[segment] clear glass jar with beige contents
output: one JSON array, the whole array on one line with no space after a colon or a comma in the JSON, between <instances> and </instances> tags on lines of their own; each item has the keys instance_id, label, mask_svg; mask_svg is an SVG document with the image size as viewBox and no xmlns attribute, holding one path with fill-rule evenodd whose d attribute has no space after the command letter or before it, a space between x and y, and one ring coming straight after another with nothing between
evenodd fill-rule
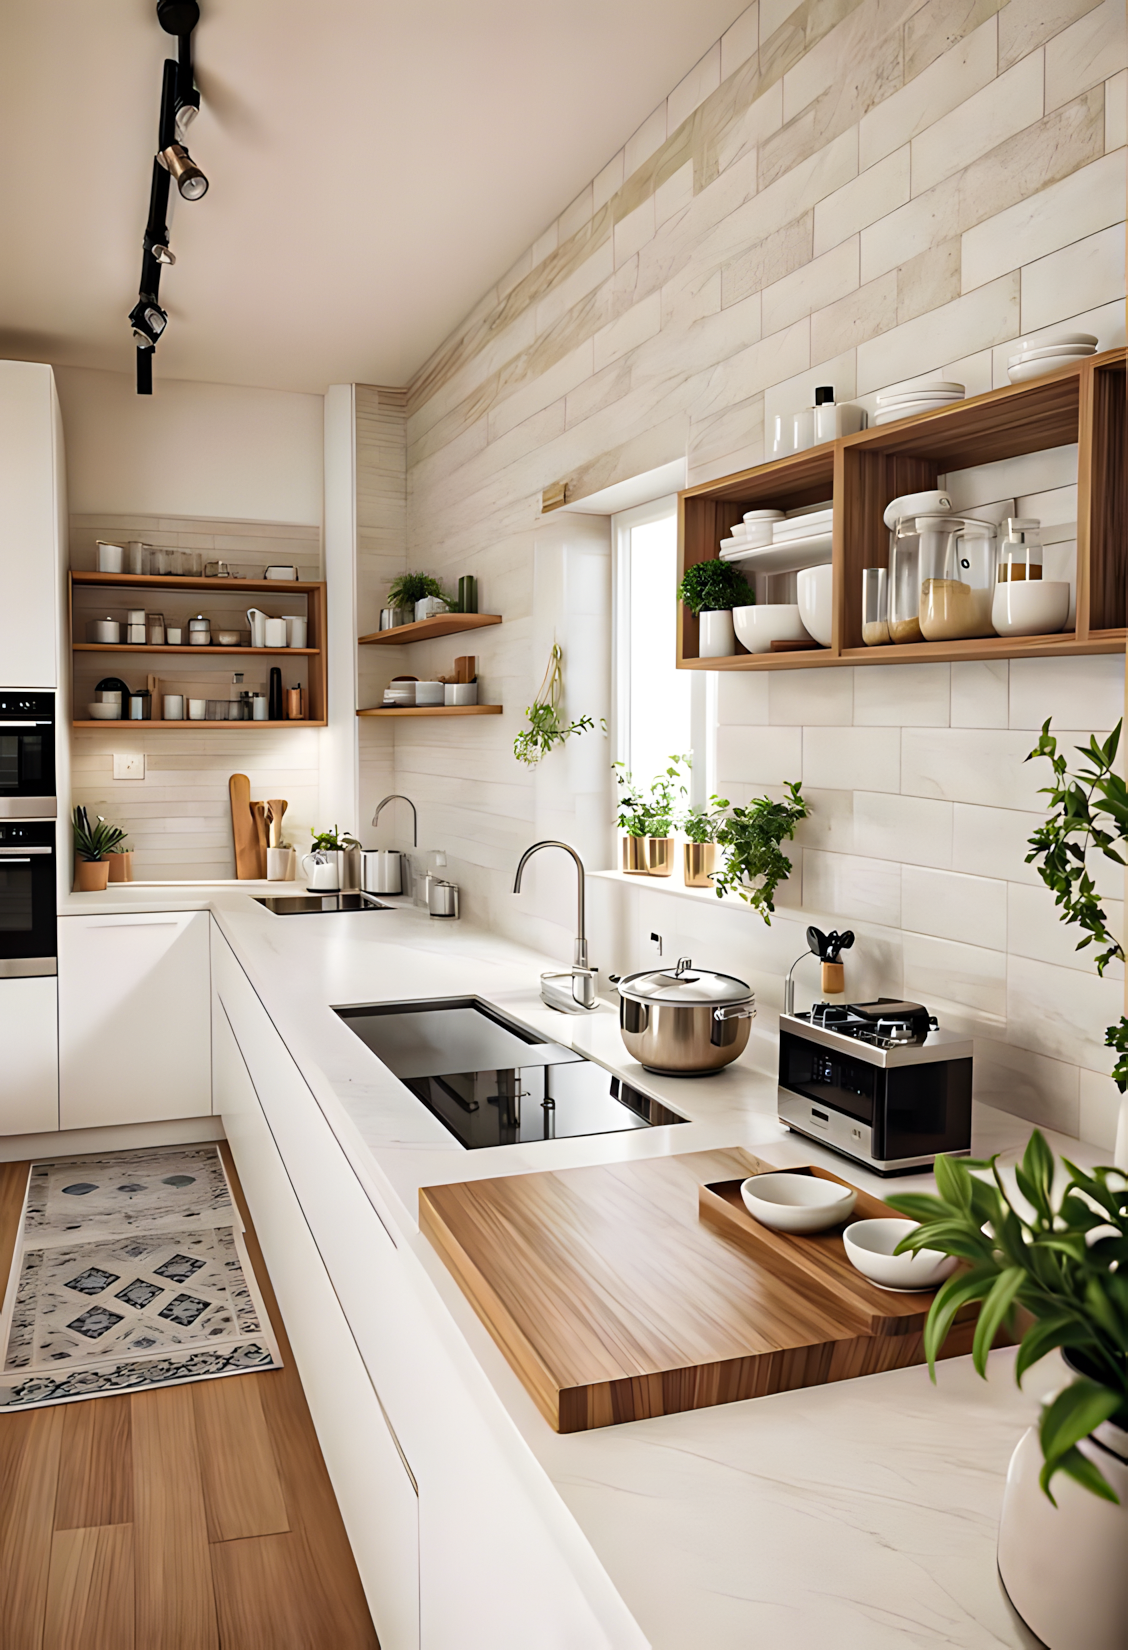
<instances>
[{"instance_id":1,"label":"clear glass jar with beige contents","mask_svg":"<svg viewBox=\"0 0 1128 1650\"><path fill-rule=\"evenodd\" d=\"M996 540L993 524L945 514L900 518L894 531L891 550L890 641L943 641L992 635L991 608L995 580Z\"/></svg>"}]
</instances>

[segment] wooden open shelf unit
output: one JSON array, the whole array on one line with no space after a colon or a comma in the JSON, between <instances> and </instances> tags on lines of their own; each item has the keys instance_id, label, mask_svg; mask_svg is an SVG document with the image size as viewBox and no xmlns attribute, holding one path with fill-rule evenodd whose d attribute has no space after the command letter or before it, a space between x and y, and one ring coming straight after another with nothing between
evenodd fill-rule
<instances>
[{"instance_id":1,"label":"wooden open shelf unit","mask_svg":"<svg viewBox=\"0 0 1128 1650\"><path fill-rule=\"evenodd\" d=\"M327 726L326 591L325 582L182 576L113 574L82 570L70 571L67 597L72 654L107 654L125 658L142 655L173 656L187 663L219 656L288 658L308 661L307 716L301 720L243 721L211 720L150 721L73 719L74 728L99 730L153 728L165 730L302 728ZM308 647L302 648L256 648L248 646L210 646L89 643L75 639L75 589L92 586L120 596L109 606L124 609L150 594L183 592L223 601L232 594L268 596L280 607L299 595L306 606ZM192 606L206 612L209 604L206 600ZM209 697L231 698L229 690Z\"/></svg>"},{"instance_id":2,"label":"wooden open shelf unit","mask_svg":"<svg viewBox=\"0 0 1128 1650\"><path fill-rule=\"evenodd\" d=\"M406 717L435 717L497 715L502 714L503 707L499 705L486 705L479 704L458 706L398 706L358 709L356 714L361 717L383 717L387 718Z\"/></svg>"},{"instance_id":3,"label":"wooden open shelf unit","mask_svg":"<svg viewBox=\"0 0 1128 1650\"><path fill-rule=\"evenodd\" d=\"M736 656L700 658L697 619L679 604L677 668L717 670L770 670L934 660L944 661L1125 651L1128 548L1128 502L1125 497L1125 454L1128 441L1125 348L1111 350L1029 382L992 391L941 410L908 418L687 490L679 496L679 580L686 567L717 556L720 541L748 509L768 507L794 509L833 498L833 626L831 647L753 656L739 645ZM941 474L1073 443L1078 445L1076 630L1043 636L983 638L868 647L862 642L861 575L864 567L888 565L888 532L882 519L885 506L898 495L934 488Z\"/></svg>"},{"instance_id":4,"label":"wooden open shelf unit","mask_svg":"<svg viewBox=\"0 0 1128 1650\"><path fill-rule=\"evenodd\" d=\"M499 624L503 621L500 615L475 613L471 614L449 613L359 637L359 645L402 645L434 639Z\"/></svg>"}]
</instances>

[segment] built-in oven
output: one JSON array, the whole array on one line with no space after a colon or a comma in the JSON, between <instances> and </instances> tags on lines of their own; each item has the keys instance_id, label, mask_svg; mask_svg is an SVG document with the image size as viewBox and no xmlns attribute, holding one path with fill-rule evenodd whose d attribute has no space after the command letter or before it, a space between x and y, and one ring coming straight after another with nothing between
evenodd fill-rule
<instances>
[{"instance_id":1,"label":"built-in oven","mask_svg":"<svg viewBox=\"0 0 1128 1650\"><path fill-rule=\"evenodd\" d=\"M56 814L55 730L55 695L49 692L24 692L0 690L0 820L53 819Z\"/></svg>"},{"instance_id":2,"label":"built-in oven","mask_svg":"<svg viewBox=\"0 0 1128 1650\"><path fill-rule=\"evenodd\" d=\"M52 821L26 822L0 820L0 979L56 974L56 865L55 826Z\"/></svg>"}]
</instances>

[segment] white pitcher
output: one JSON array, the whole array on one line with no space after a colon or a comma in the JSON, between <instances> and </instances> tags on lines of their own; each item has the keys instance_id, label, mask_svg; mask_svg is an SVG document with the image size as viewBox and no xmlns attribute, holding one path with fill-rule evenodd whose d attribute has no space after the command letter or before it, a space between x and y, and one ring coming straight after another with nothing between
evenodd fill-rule
<instances>
[{"instance_id":1,"label":"white pitcher","mask_svg":"<svg viewBox=\"0 0 1128 1650\"><path fill-rule=\"evenodd\" d=\"M340 860L343 856L339 853L317 849L301 858L302 870L307 879L307 888L311 891L339 891L341 884Z\"/></svg>"},{"instance_id":2,"label":"white pitcher","mask_svg":"<svg viewBox=\"0 0 1128 1650\"><path fill-rule=\"evenodd\" d=\"M251 645L257 648L265 646L265 626L268 615L255 607L245 612L251 627Z\"/></svg>"}]
</instances>

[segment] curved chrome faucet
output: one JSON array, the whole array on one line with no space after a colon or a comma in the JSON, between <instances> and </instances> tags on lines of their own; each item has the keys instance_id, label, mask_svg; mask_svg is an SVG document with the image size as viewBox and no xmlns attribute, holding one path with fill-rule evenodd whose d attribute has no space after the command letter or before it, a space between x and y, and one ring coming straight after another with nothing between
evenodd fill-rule
<instances>
[{"instance_id":1,"label":"curved chrome faucet","mask_svg":"<svg viewBox=\"0 0 1128 1650\"><path fill-rule=\"evenodd\" d=\"M585 870L580 856L569 844L556 840L544 840L531 845L522 855L516 870L513 893L520 893L523 870L530 858L542 848L560 848L571 856L577 868L577 930L574 946L574 961L572 969L567 972L541 974L541 996L547 1005L565 1012L575 1012L596 1007L594 980L597 970L589 967L585 925ZM567 980L567 989L557 983Z\"/></svg>"},{"instance_id":2,"label":"curved chrome faucet","mask_svg":"<svg viewBox=\"0 0 1128 1650\"><path fill-rule=\"evenodd\" d=\"M378 823L381 813L387 804L394 800L404 800L412 808L413 820L413 846L418 847L418 834L417 813L415 805L408 796L399 793L391 793L383 798L377 806L371 822L374 828Z\"/></svg>"}]
</instances>

